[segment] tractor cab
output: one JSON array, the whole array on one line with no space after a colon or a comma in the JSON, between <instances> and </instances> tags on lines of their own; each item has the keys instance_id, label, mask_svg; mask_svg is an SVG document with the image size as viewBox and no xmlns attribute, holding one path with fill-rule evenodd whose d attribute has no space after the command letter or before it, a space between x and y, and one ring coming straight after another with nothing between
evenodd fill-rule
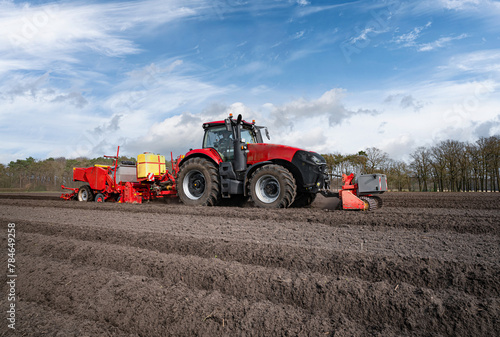
<instances>
[{"instance_id":1,"label":"tractor cab","mask_svg":"<svg viewBox=\"0 0 500 337\"><path fill-rule=\"evenodd\" d=\"M203 149L210 148L214 148L220 155L224 162L229 162L234 160L235 139L237 140L236 144L250 144L263 143L263 139L260 131L265 128L268 139L269 135L266 127L256 126L255 122L249 123L245 121L241 121L239 132L236 129L236 125L234 125L225 121L218 121L204 124L203 127L205 131L202 147Z\"/></svg>"}]
</instances>

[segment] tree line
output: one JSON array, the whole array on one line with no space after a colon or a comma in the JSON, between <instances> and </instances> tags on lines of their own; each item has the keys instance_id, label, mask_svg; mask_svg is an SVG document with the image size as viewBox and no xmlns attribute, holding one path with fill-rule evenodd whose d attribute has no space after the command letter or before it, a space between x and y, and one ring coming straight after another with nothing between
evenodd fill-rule
<instances>
[{"instance_id":1,"label":"tree line","mask_svg":"<svg viewBox=\"0 0 500 337\"><path fill-rule=\"evenodd\" d=\"M411 153L409 162L393 160L384 152L376 148L372 147L353 155L344 155L337 153L323 155L326 160L334 182L336 177L344 173L356 172L365 173L382 173L387 174L389 189L401 191L467 191L500 191L500 137L495 135L490 137L483 137L472 143L453 140L445 140L431 147L419 147Z\"/></svg>"},{"instance_id":2,"label":"tree line","mask_svg":"<svg viewBox=\"0 0 500 337\"><path fill-rule=\"evenodd\" d=\"M342 174L357 173L382 173L387 175L389 190L409 191L500 191L500 136L482 137L474 143L451 140L443 141L431 147L420 147L411 152L409 162L394 160L390 158L388 154L375 147L368 148L355 154L348 154L334 153L324 154L330 174L333 188L340 188ZM39 160L30 157L23 160L12 161L7 165L0 164L0 188L7 189L44 191L49 190L58 190L62 184L69 187L78 187L79 183L74 183L72 179L73 167L89 167L96 164L107 165L114 165L114 160L102 157L91 159L81 157L76 159L54 158ZM134 158L120 157L119 161L135 161Z\"/></svg>"}]
</instances>

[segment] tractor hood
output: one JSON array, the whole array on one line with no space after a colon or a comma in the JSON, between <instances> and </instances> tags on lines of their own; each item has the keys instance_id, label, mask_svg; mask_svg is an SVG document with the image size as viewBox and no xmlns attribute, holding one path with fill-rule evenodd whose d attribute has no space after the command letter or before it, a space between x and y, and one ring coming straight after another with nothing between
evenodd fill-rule
<instances>
[{"instance_id":1,"label":"tractor hood","mask_svg":"<svg viewBox=\"0 0 500 337\"><path fill-rule=\"evenodd\" d=\"M298 156L303 157L303 160L313 165L322 165L327 163L324 158L315 152L307 151L297 148L283 145L262 143L258 143L254 144L250 143L246 145L248 149L247 160L248 165L252 165L260 162L277 159L281 159L290 162Z\"/></svg>"},{"instance_id":2,"label":"tractor hood","mask_svg":"<svg viewBox=\"0 0 500 337\"><path fill-rule=\"evenodd\" d=\"M258 143L256 144L247 144L248 153L247 154L247 161L248 165L256 164L261 162L272 161L274 162L278 160L284 163L291 163L287 168L291 170L296 179L299 192L317 193L320 189L327 188L329 184L326 161L322 156L314 152L308 151L293 147L273 144Z\"/></svg>"}]
</instances>

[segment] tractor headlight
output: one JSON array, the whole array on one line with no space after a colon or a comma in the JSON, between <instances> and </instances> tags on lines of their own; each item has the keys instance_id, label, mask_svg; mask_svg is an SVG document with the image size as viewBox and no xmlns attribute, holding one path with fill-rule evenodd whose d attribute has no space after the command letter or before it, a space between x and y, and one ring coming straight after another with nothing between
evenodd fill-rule
<instances>
[{"instance_id":1,"label":"tractor headlight","mask_svg":"<svg viewBox=\"0 0 500 337\"><path fill-rule=\"evenodd\" d=\"M314 153L310 153L309 155L309 159L313 162L318 165L323 164L325 162L323 158L321 156L317 155Z\"/></svg>"},{"instance_id":2,"label":"tractor headlight","mask_svg":"<svg viewBox=\"0 0 500 337\"><path fill-rule=\"evenodd\" d=\"M326 160L320 155L314 152L312 152L300 151L298 154L302 161L314 166L326 164Z\"/></svg>"},{"instance_id":3,"label":"tractor headlight","mask_svg":"<svg viewBox=\"0 0 500 337\"><path fill-rule=\"evenodd\" d=\"M326 164L326 160L323 157L316 153L312 152L308 152L307 155L307 160L317 165L319 165Z\"/></svg>"}]
</instances>

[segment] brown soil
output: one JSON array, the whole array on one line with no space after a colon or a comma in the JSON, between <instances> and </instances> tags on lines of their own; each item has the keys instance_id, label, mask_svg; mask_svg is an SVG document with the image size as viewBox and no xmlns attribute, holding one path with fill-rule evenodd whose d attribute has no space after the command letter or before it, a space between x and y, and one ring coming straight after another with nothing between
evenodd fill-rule
<instances>
[{"instance_id":1,"label":"brown soil","mask_svg":"<svg viewBox=\"0 0 500 337\"><path fill-rule=\"evenodd\" d=\"M2 246L7 247L7 223L16 223L17 311L16 331L9 330L5 318L0 325L0 335L49 336L495 336L500 330L500 193L388 193L382 195L384 207L374 212L335 211L335 200L319 197L310 209L265 210L252 207L189 207L173 202L157 202L139 205L108 203L84 203L25 196L0 195L0 218L3 225ZM8 308L6 274L1 287L0 307L4 314Z\"/></svg>"}]
</instances>

